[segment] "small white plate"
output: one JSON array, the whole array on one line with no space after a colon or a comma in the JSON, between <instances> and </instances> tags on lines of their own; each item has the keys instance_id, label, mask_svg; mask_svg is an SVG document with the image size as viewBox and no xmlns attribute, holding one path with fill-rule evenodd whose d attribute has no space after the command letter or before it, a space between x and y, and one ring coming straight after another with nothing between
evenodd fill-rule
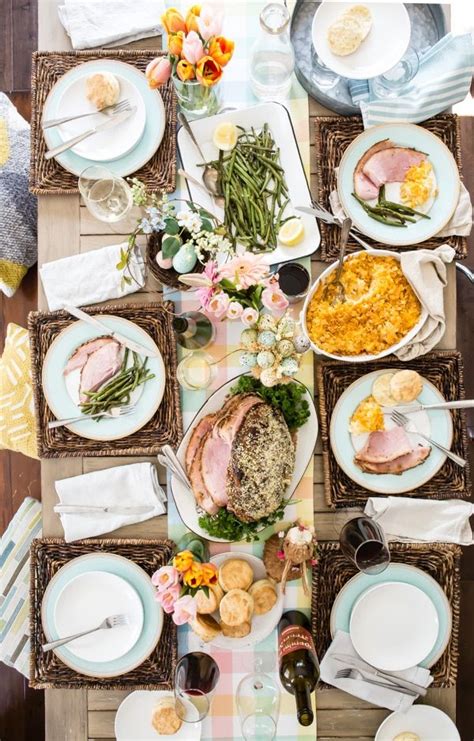
<instances>
[{"instance_id":1,"label":"small white plate","mask_svg":"<svg viewBox=\"0 0 474 741\"><path fill-rule=\"evenodd\" d=\"M315 14L312 27L312 38L314 47L322 62L337 74L350 79L370 79L385 72L398 63L408 47L411 30L410 18L403 2L379 3L363 3L370 9L372 16L372 25L368 34L356 51L346 56L335 55L330 49L327 38L328 28L350 8L355 4L350 2L321 2Z\"/></svg>"},{"instance_id":2,"label":"small white plate","mask_svg":"<svg viewBox=\"0 0 474 741\"><path fill-rule=\"evenodd\" d=\"M143 607L138 594L128 582L120 577L107 572L91 571L80 575L71 580L60 592L54 610L54 622L60 638L84 631L99 625L105 618L114 615L126 615L129 624L99 631L77 639L68 644L70 651L79 658L89 661L107 662L115 660L126 653L134 646L140 635L143 624Z\"/></svg>"},{"instance_id":3,"label":"small white plate","mask_svg":"<svg viewBox=\"0 0 474 741\"><path fill-rule=\"evenodd\" d=\"M154 729L151 723L152 715L158 701L166 697L173 697L172 693L164 691L142 691L134 691L126 697L120 705L116 713L114 730L117 741L157 741L157 739L171 740L178 739L182 741L198 741L201 737L201 723L191 723L183 722L178 732L172 735L159 735Z\"/></svg>"},{"instance_id":4,"label":"small white plate","mask_svg":"<svg viewBox=\"0 0 474 741\"><path fill-rule=\"evenodd\" d=\"M399 671L415 666L429 654L438 638L439 622L437 611L431 599L419 588L399 582L385 582L371 587L362 594L353 607L350 620L350 635L355 649L362 659L373 666L386 671Z\"/></svg>"},{"instance_id":5,"label":"small white plate","mask_svg":"<svg viewBox=\"0 0 474 741\"><path fill-rule=\"evenodd\" d=\"M271 610L264 614L253 616L251 620L251 632L243 638L231 638L220 634L207 644L220 649L235 650L242 650L259 643L269 636L276 627L282 615L284 598L279 585L275 584L275 588L277 592L277 601ZM254 574L254 581L267 578L266 568L262 560L255 556L241 552L226 552L212 557L211 562L219 568L223 563L231 559L241 559L249 562ZM220 623L221 621L218 610L212 616Z\"/></svg>"},{"instance_id":6,"label":"small white plate","mask_svg":"<svg viewBox=\"0 0 474 741\"><path fill-rule=\"evenodd\" d=\"M398 734L409 731L418 735L421 741L460 741L460 735L455 725L448 715L439 709L428 705L414 705L403 712L397 711L389 715L380 726L373 741L392 741Z\"/></svg>"},{"instance_id":7,"label":"small white plate","mask_svg":"<svg viewBox=\"0 0 474 741\"><path fill-rule=\"evenodd\" d=\"M120 87L119 101L128 100L131 106L137 109L129 118L110 129L93 135L70 149L78 155L93 161L100 162L115 160L128 154L140 140L143 134L146 122L146 110L144 101L135 84L120 75L116 74ZM75 115L79 113L89 113L96 112L96 115L68 122L61 124L58 128L62 140L66 141L109 119L108 114L97 112L96 107L86 98L86 82L89 72L85 72L83 76L73 81L63 92L58 103L58 108L61 112L61 116Z\"/></svg>"}]
</instances>

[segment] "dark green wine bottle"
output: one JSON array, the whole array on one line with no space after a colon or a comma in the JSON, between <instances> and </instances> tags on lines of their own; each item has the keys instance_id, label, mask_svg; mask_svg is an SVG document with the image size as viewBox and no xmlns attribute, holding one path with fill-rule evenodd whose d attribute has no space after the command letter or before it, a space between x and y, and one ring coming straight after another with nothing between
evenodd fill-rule
<instances>
[{"instance_id":1,"label":"dark green wine bottle","mask_svg":"<svg viewBox=\"0 0 474 741\"><path fill-rule=\"evenodd\" d=\"M284 613L281 617L278 630L279 638L279 671L281 683L287 691L295 696L298 720L301 725L308 726L313 722L314 714L312 709L311 694L314 690L319 679L319 665L308 619L302 612L295 610Z\"/></svg>"},{"instance_id":2,"label":"dark green wine bottle","mask_svg":"<svg viewBox=\"0 0 474 741\"><path fill-rule=\"evenodd\" d=\"M201 312L194 311L190 311L174 317L172 323L175 334L176 340L181 346L187 349L194 350L203 349L212 343L215 337L215 328L211 321Z\"/></svg>"}]
</instances>

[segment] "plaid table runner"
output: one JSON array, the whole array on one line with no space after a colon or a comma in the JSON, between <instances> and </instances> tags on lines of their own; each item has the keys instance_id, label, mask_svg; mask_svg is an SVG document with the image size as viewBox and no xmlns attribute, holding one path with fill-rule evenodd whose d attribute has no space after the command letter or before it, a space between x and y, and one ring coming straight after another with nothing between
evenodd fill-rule
<instances>
[{"instance_id":1,"label":"plaid table runner","mask_svg":"<svg viewBox=\"0 0 474 741\"><path fill-rule=\"evenodd\" d=\"M262 658L264 670L274 675L277 667L276 630L267 639L249 650L232 652L206 648L218 663L221 674L210 715L203 721L202 741L237 739L242 737L239 717L235 702L236 689L242 677L253 670L255 657ZM239 1L223 0L218 4L225 9L224 35L235 40L236 48L234 57L225 72L222 85L224 105L242 107L256 103L248 83L250 51L259 27L259 14L265 3L260 0ZM243 372L236 353L217 365L217 374L208 393L182 390L182 405L184 427L185 431L209 394L227 381ZM302 158L309 178L309 127L307 94L295 79L288 104ZM276 738L280 741L294 741L298 739L316 739L316 723L305 729L297 723L295 699L282 688L280 714ZM287 508L287 519L292 521L299 517L309 522L313 520L313 462L311 462L294 495L298 503ZM240 321L218 323L216 340L207 350L216 360L237 349L242 326ZM309 614L311 600L305 597L299 580L288 583L285 599L285 609L301 609ZM258 543L212 544L211 554L227 551L245 551L261 557L264 541L273 531L269 528ZM201 650L199 640L187 627L179 628L179 655L194 650ZM186 530L170 497L168 515L169 536L176 541ZM175 302L177 312L198 309L198 303L192 292L169 295ZM313 390L313 363L311 354L306 354L298 378ZM182 179L175 194L176 198L188 196ZM186 4L181 3L179 8L184 9ZM309 259L304 263L309 268Z\"/></svg>"}]
</instances>

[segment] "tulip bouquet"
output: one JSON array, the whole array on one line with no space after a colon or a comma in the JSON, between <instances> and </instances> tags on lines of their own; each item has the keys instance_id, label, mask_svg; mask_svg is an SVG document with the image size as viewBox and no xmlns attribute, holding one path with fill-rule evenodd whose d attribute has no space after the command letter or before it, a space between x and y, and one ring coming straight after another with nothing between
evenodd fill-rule
<instances>
[{"instance_id":1,"label":"tulip bouquet","mask_svg":"<svg viewBox=\"0 0 474 741\"><path fill-rule=\"evenodd\" d=\"M165 612L172 615L172 619L176 625L182 625L194 619L196 615L196 603L195 596L198 591L202 589L208 597L209 587L217 583L217 568L211 563L203 563L199 560L198 555L189 550L184 550L177 553L169 564L160 568L153 574L151 581L157 590L156 599L161 605Z\"/></svg>"},{"instance_id":2,"label":"tulip bouquet","mask_svg":"<svg viewBox=\"0 0 474 741\"><path fill-rule=\"evenodd\" d=\"M217 111L217 97L213 88L220 81L224 68L231 59L234 49L234 42L221 35L223 19L223 12L206 5L192 5L184 18L176 8L169 8L160 19L168 35L168 54L164 57L159 57L151 61L146 70L146 77L151 88L158 88L172 76L181 107L194 115L209 115Z\"/></svg>"}]
</instances>

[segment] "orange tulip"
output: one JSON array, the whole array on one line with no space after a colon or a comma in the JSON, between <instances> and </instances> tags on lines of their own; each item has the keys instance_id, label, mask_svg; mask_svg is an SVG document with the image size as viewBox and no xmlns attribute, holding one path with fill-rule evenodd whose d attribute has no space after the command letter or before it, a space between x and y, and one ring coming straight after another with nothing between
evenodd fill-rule
<instances>
[{"instance_id":1,"label":"orange tulip","mask_svg":"<svg viewBox=\"0 0 474 741\"><path fill-rule=\"evenodd\" d=\"M173 566L181 573L186 572L192 565L194 561L194 556L192 552L186 550L177 554L173 559Z\"/></svg>"},{"instance_id":2,"label":"orange tulip","mask_svg":"<svg viewBox=\"0 0 474 741\"><path fill-rule=\"evenodd\" d=\"M209 55L223 68L230 60L233 54L235 45L233 41L227 39L221 36L216 36L211 41L209 48Z\"/></svg>"},{"instance_id":3,"label":"orange tulip","mask_svg":"<svg viewBox=\"0 0 474 741\"><path fill-rule=\"evenodd\" d=\"M185 21L186 27L188 32L191 31L199 32L197 21L197 19L200 15L201 9L201 5L194 5L189 8L187 13Z\"/></svg>"},{"instance_id":4,"label":"orange tulip","mask_svg":"<svg viewBox=\"0 0 474 741\"><path fill-rule=\"evenodd\" d=\"M184 583L188 586L194 588L201 586L203 577L202 572L202 568L200 564L194 562L190 568L184 573L183 578Z\"/></svg>"},{"instance_id":5,"label":"orange tulip","mask_svg":"<svg viewBox=\"0 0 474 741\"><path fill-rule=\"evenodd\" d=\"M183 47L184 35L184 31L180 31L176 34L173 34L168 37L168 49L171 54L179 58L181 55Z\"/></svg>"},{"instance_id":6,"label":"orange tulip","mask_svg":"<svg viewBox=\"0 0 474 741\"><path fill-rule=\"evenodd\" d=\"M196 66L196 77L200 84L206 87L214 86L219 81L222 76L222 67L210 56L203 56Z\"/></svg>"},{"instance_id":7,"label":"orange tulip","mask_svg":"<svg viewBox=\"0 0 474 741\"><path fill-rule=\"evenodd\" d=\"M212 563L206 563L201 566L202 576L202 585L207 586L215 585L217 582L217 568Z\"/></svg>"},{"instance_id":8,"label":"orange tulip","mask_svg":"<svg viewBox=\"0 0 474 741\"><path fill-rule=\"evenodd\" d=\"M195 72L194 67L191 63L184 59L183 59L178 62L176 68L176 72L180 80L184 82L195 79Z\"/></svg>"},{"instance_id":9,"label":"orange tulip","mask_svg":"<svg viewBox=\"0 0 474 741\"><path fill-rule=\"evenodd\" d=\"M168 34L175 34L181 31L186 32L186 25L183 17L179 11L175 8L169 8L161 17L161 21L165 29Z\"/></svg>"}]
</instances>

